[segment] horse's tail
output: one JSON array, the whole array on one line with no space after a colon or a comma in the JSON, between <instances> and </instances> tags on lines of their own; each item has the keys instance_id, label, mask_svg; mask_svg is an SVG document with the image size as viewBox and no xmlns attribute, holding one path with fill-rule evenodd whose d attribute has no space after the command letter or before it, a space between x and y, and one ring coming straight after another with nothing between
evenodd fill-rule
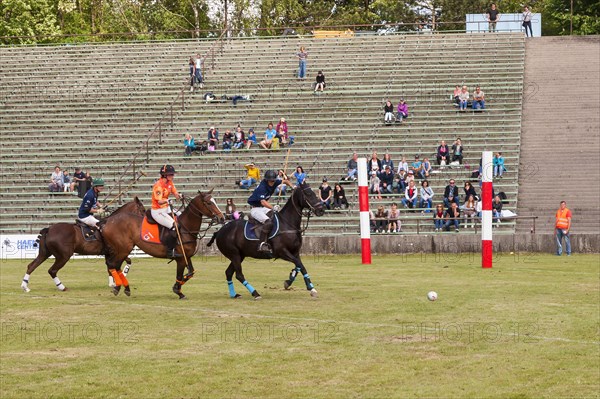
<instances>
[{"instance_id":1,"label":"horse's tail","mask_svg":"<svg viewBox=\"0 0 600 399\"><path fill-rule=\"evenodd\" d=\"M46 236L49 230L49 228L43 228L39 233L36 242L38 246L40 254L41 253L46 253L47 251L46 240Z\"/></svg>"},{"instance_id":2,"label":"horse's tail","mask_svg":"<svg viewBox=\"0 0 600 399\"><path fill-rule=\"evenodd\" d=\"M214 232L212 237L207 244L208 247L210 247L216 239L220 230L216 230L218 231Z\"/></svg>"}]
</instances>

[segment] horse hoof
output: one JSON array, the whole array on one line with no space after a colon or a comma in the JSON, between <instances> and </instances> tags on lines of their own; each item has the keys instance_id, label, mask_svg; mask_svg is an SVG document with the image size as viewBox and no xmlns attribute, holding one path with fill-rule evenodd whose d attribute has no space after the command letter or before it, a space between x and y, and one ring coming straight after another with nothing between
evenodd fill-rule
<instances>
[{"instance_id":1,"label":"horse hoof","mask_svg":"<svg viewBox=\"0 0 600 399\"><path fill-rule=\"evenodd\" d=\"M254 297L254 300L262 300L262 297L259 295L258 295Z\"/></svg>"},{"instance_id":2,"label":"horse hoof","mask_svg":"<svg viewBox=\"0 0 600 399\"><path fill-rule=\"evenodd\" d=\"M318 297L318 294L317 290L313 288L313 289L310 290L310 294L312 298L313 296L314 298Z\"/></svg>"},{"instance_id":3,"label":"horse hoof","mask_svg":"<svg viewBox=\"0 0 600 399\"><path fill-rule=\"evenodd\" d=\"M131 294L130 287L128 286L126 286L124 290L124 294L129 297Z\"/></svg>"},{"instance_id":4,"label":"horse hoof","mask_svg":"<svg viewBox=\"0 0 600 399\"><path fill-rule=\"evenodd\" d=\"M234 297L231 298L233 299L237 299L243 297L241 296L243 295L239 294L236 293Z\"/></svg>"},{"instance_id":5,"label":"horse hoof","mask_svg":"<svg viewBox=\"0 0 600 399\"><path fill-rule=\"evenodd\" d=\"M68 290L68 288L67 287L63 287L65 288L60 291L64 292Z\"/></svg>"},{"instance_id":6,"label":"horse hoof","mask_svg":"<svg viewBox=\"0 0 600 399\"><path fill-rule=\"evenodd\" d=\"M119 294L121 286L120 288L120 286L116 286L112 288L112 292L116 297Z\"/></svg>"},{"instance_id":7,"label":"horse hoof","mask_svg":"<svg viewBox=\"0 0 600 399\"><path fill-rule=\"evenodd\" d=\"M284 280L284 288L285 290L289 290L291 285L288 281L287 279L285 282Z\"/></svg>"},{"instance_id":8,"label":"horse hoof","mask_svg":"<svg viewBox=\"0 0 600 399\"><path fill-rule=\"evenodd\" d=\"M30 292L30 288L26 287L28 286L23 286L22 284L21 289L22 287L23 291L27 293Z\"/></svg>"},{"instance_id":9,"label":"horse hoof","mask_svg":"<svg viewBox=\"0 0 600 399\"><path fill-rule=\"evenodd\" d=\"M188 298L184 295L185 294L180 293L178 294L179 296L179 300L184 300Z\"/></svg>"}]
</instances>

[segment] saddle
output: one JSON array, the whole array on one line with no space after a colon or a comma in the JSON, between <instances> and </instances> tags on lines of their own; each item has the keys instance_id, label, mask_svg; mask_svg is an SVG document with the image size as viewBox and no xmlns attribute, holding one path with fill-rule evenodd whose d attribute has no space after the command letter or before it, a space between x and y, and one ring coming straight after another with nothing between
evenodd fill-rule
<instances>
[{"instance_id":1,"label":"saddle","mask_svg":"<svg viewBox=\"0 0 600 399\"><path fill-rule=\"evenodd\" d=\"M260 222L253 218L249 214L249 220L245 222L244 229L244 236L246 240L254 241L258 241L260 238L260 233L263 226ZM268 238L271 239L275 237L279 232L280 220L279 222L279 217L276 213L272 219L273 223L273 227L270 233Z\"/></svg>"},{"instance_id":2,"label":"saddle","mask_svg":"<svg viewBox=\"0 0 600 399\"><path fill-rule=\"evenodd\" d=\"M171 231L167 228L157 223L152 217L150 210L146 210L145 214L140 231L141 237L142 240L151 243L167 245L168 242L171 235Z\"/></svg>"},{"instance_id":3,"label":"saddle","mask_svg":"<svg viewBox=\"0 0 600 399\"><path fill-rule=\"evenodd\" d=\"M102 239L99 229L89 226L82 222L76 219L75 224L75 225L79 227L81 230L82 235L85 241L101 241Z\"/></svg>"}]
</instances>

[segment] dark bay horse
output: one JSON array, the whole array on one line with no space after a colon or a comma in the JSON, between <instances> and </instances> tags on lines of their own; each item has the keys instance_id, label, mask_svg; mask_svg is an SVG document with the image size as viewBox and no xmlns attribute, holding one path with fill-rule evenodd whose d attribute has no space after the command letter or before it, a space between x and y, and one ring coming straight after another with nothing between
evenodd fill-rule
<instances>
[{"instance_id":1,"label":"dark bay horse","mask_svg":"<svg viewBox=\"0 0 600 399\"><path fill-rule=\"evenodd\" d=\"M290 274L289 279L284 282L284 288L289 289L298 273L302 274L307 288L313 297L318 295L300 258L300 251L302 244L301 220L305 208L319 216L323 215L325 211L322 204L308 184L302 183L295 188L287 202L278 214L280 219L279 234L270 239L273 256L258 251L258 241L250 241L245 238L244 230L246 221L242 220L233 221L228 223L215 233L207 245L210 246L215 240L219 249L231 262L225 272L230 296L235 299L241 296L235 292L232 279L235 272L237 280L245 286L255 299L261 299L260 294L248 282L245 278L242 271L242 262L247 257L262 259L281 258L295 265Z\"/></svg>"},{"instance_id":2,"label":"dark bay horse","mask_svg":"<svg viewBox=\"0 0 600 399\"><path fill-rule=\"evenodd\" d=\"M115 279L116 286L112 290L116 296L123 285L127 296L130 292L129 283L120 270L122 264L135 245L149 255L159 258L167 258L167 247L162 244L149 242L144 240L141 233L144 215L121 214L108 220L102 230L105 243L108 249L106 257L106 263L110 273ZM200 233L203 216L211 219L211 224L224 221L224 216L211 195L212 189L207 193L200 193L192 199L177 219L177 224L184 250L184 256L176 258L177 264L176 281L172 289L181 299L186 298L181 290L183 285L195 275L191 260L197 249L197 241ZM176 251L181 254L181 245L177 244ZM182 274L187 266L188 274Z\"/></svg>"},{"instance_id":3,"label":"dark bay horse","mask_svg":"<svg viewBox=\"0 0 600 399\"><path fill-rule=\"evenodd\" d=\"M75 253L83 255L103 255L105 252L105 246L103 240L86 241L83 236L80 226L74 223L57 223L41 230L38 237L39 252L37 257L27 266L27 271L21 283L21 287L24 291L29 292L29 276L40 265L51 256L55 256L55 260L48 272L54 281L58 289L62 291L68 290L57 276L58 271L62 268ZM133 201L127 203L117 209L109 216L105 220L107 221L116 216L122 214L143 215L145 210L144 206L136 196ZM131 262L128 257L127 259L129 265Z\"/></svg>"}]
</instances>

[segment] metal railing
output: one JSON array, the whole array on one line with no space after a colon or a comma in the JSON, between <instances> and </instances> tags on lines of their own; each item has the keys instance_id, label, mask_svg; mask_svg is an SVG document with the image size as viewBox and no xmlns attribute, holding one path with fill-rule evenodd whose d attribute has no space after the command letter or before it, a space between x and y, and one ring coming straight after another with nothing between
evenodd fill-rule
<instances>
[{"instance_id":1,"label":"metal railing","mask_svg":"<svg viewBox=\"0 0 600 399\"><path fill-rule=\"evenodd\" d=\"M424 232L430 233L430 229L434 223L435 218L429 217L421 217L409 219L412 221L416 221L416 234L420 234ZM530 216L521 216L499 217L493 217L493 223L497 223L497 220L503 221L522 220L531 220L532 223L530 231L532 235L536 233L536 221L539 217L532 215ZM481 218L477 216L469 218L460 217L456 218L443 218L444 222L451 220L457 220L462 223L467 224L473 224L472 232L476 234L481 231ZM389 222L389 219L385 218L375 218L370 221L385 221ZM401 218L397 218L398 221L402 222Z\"/></svg>"}]
</instances>

